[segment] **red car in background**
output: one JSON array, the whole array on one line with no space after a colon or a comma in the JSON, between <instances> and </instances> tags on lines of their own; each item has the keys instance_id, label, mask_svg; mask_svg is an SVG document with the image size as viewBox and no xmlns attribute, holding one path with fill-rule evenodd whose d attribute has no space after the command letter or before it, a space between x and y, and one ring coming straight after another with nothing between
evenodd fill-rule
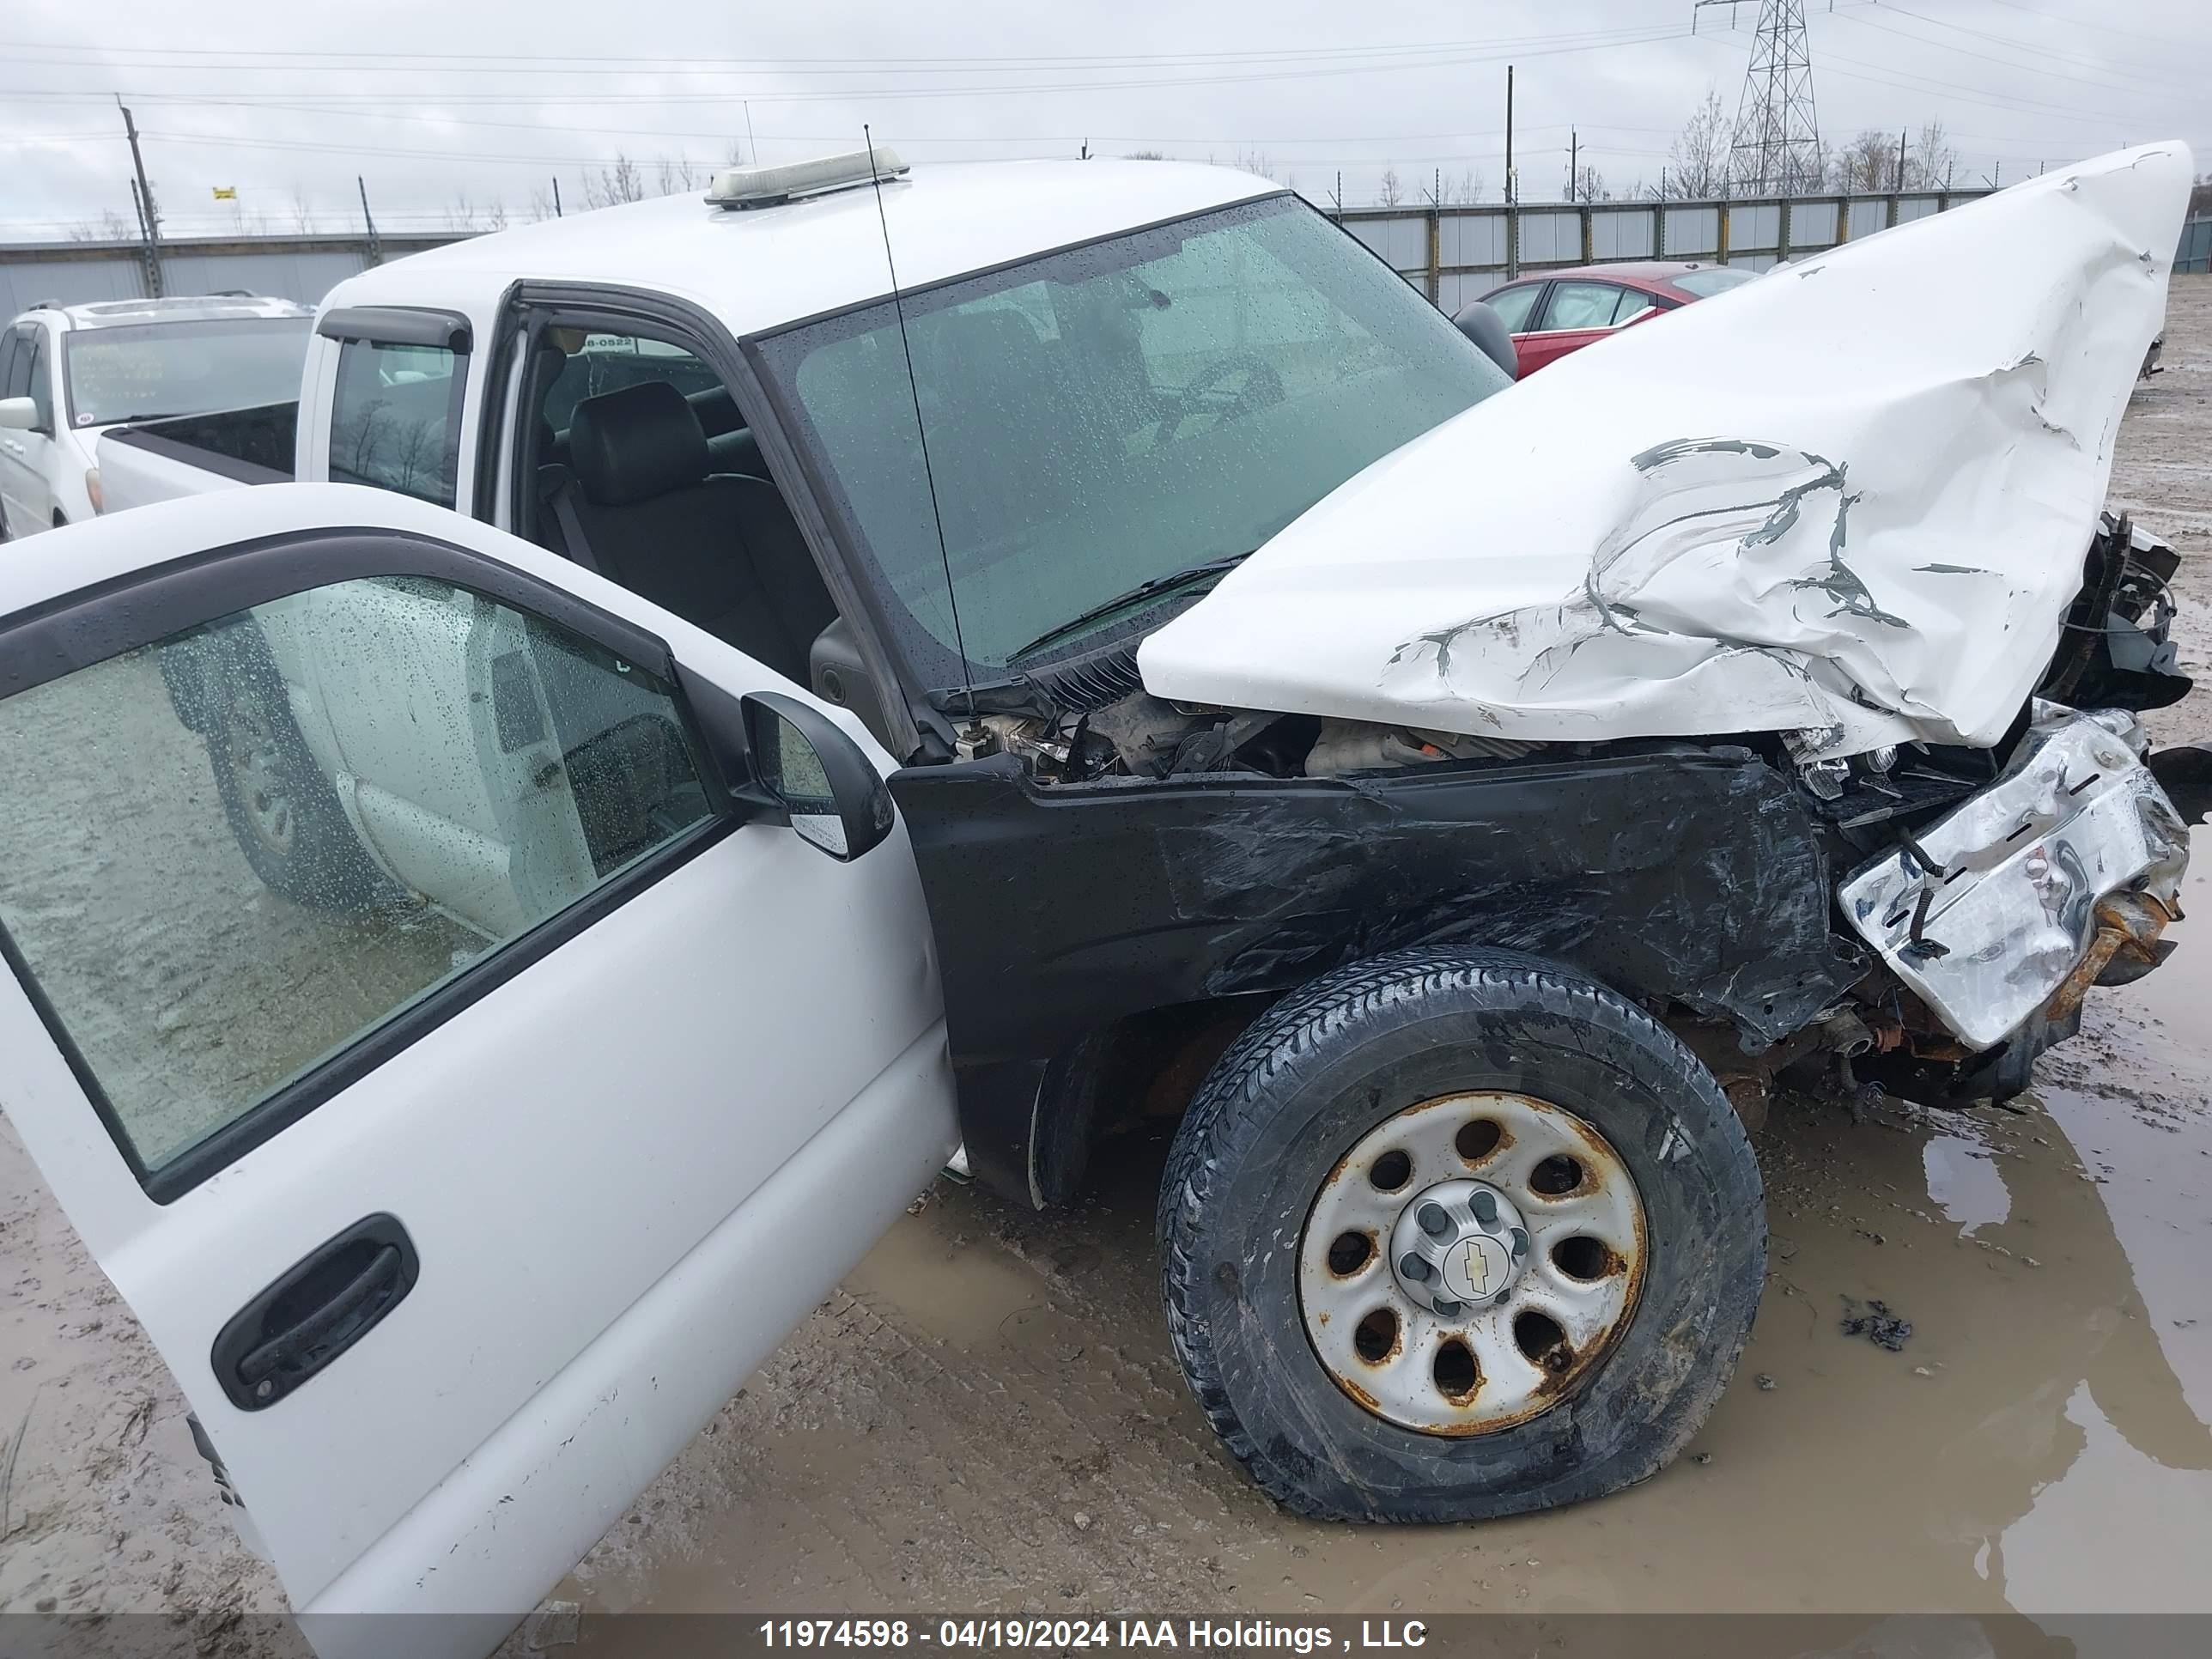
<instances>
[{"instance_id":1,"label":"red car in background","mask_svg":"<svg viewBox=\"0 0 2212 1659\"><path fill-rule=\"evenodd\" d=\"M1498 314L1512 337L1520 376L1523 377L1550 362L1634 323L1755 279L1758 273L1747 268L1696 262L1644 261L1594 265L1532 274L1492 290L1480 301Z\"/></svg>"}]
</instances>

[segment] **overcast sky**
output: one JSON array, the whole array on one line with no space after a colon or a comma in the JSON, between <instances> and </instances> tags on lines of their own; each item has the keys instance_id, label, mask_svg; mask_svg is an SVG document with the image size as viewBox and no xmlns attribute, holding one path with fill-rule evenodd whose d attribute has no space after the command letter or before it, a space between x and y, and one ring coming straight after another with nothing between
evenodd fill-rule
<instances>
[{"instance_id":1,"label":"overcast sky","mask_svg":"<svg viewBox=\"0 0 2212 1659\"><path fill-rule=\"evenodd\" d=\"M1474 173L1492 200L1503 181L1505 64L1516 64L1516 149L1524 200L1561 197L1571 127L1612 189L1657 181L1672 137L1709 87L1735 112L1759 3L1692 9L1691 0L1492 0L1413 9L1305 0L1075 0L760 6L678 0L464 4L450 0L362 0L313 8L297 0L9 0L0 17L0 240L57 239L110 211L130 222L130 158L114 95L131 103L169 232L358 228L360 174L382 228L443 228L459 198L522 218L556 175L568 206L616 155L720 163L733 144L771 161L857 146L863 120L913 161L1154 149L1191 159L1253 157L1316 199L1372 200L1383 167L1394 166L1408 194ZM1821 134L1833 146L1858 131L1943 121L1958 149L1962 185L2151 139L2184 137L2212 163L2212 4L2195 0L1805 0Z\"/></svg>"}]
</instances>

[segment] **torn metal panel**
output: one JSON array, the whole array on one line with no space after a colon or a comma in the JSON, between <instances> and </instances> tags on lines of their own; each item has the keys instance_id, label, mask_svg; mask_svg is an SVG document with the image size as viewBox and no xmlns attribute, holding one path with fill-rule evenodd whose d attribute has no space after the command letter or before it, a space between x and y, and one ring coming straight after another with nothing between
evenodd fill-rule
<instances>
[{"instance_id":1,"label":"torn metal panel","mask_svg":"<svg viewBox=\"0 0 2212 1659\"><path fill-rule=\"evenodd\" d=\"M1044 785L1014 756L899 772L890 786L907 821L931 910L962 1101L963 1135L981 1179L1028 1199L1039 1088L1049 1060L1101 1027L1148 1009L1294 988L1334 967L1403 945L1445 942L1498 944L1574 965L1629 994L1669 1000L1735 1024L1747 1048L1762 1049L1811 1020L1865 970L1867 957L1831 931L1829 871L1809 809L1782 775L1742 748L1662 744L1566 761L1452 762L1349 780L1231 775Z\"/></svg>"},{"instance_id":2,"label":"torn metal panel","mask_svg":"<svg viewBox=\"0 0 2212 1659\"><path fill-rule=\"evenodd\" d=\"M1924 834L1854 872L1839 888L1838 900L1852 927L1961 1041L1978 1052L1996 1045L2042 1010L2061 1019L2123 946L2147 955L2157 929L2142 939L2146 900L2170 921L2188 856L2187 829L2136 751L2140 738L2125 713L2086 714L2039 701L2028 731L1999 780L1940 820Z\"/></svg>"},{"instance_id":3,"label":"torn metal panel","mask_svg":"<svg viewBox=\"0 0 2212 1659\"><path fill-rule=\"evenodd\" d=\"M2002 740L2051 659L2099 523L2119 416L2163 315L2168 265L2193 175L2188 147L2174 142L2104 157L1802 261L1573 355L1386 456L1324 499L1146 641L1138 659L1155 697L1515 739L1569 741L1757 731L1814 733L1806 759L1850 755L1911 739L1986 748Z\"/></svg>"}]
</instances>

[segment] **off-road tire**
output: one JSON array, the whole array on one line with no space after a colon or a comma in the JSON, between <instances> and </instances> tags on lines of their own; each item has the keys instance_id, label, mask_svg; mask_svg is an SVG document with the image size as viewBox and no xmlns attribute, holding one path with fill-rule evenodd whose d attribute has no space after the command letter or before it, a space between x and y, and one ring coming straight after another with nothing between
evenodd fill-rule
<instances>
[{"instance_id":1,"label":"off-road tire","mask_svg":"<svg viewBox=\"0 0 2212 1659\"><path fill-rule=\"evenodd\" d=\"M1225 1054L1199 1090L1176 1138L1163 1184L1158 1219L1169 1333L1192 1390L1224 1443L1262 1488L1291 1511L1322 1520L1437 1522L1500 1517L1595 1498L1648 1478L1666 1466L1694 1435L1727 1386L1749 1331L1764 1279L1767 1234L1759 1168L1741 1125L1707 1068L1648 1013L1596 982L1540 959L1497 949L1462 948L1396 953L1333 972L1275 1006ZM1607 1356L1571 1395L1526 1422L1456 1439L1400 1428L1364 1409L1334 1382L1309 1343L1299 1304L1298 1240L1317 1188L1359 1137L1403 1108L1452 1093L1487 1090L1528 1095L1568 1110L1599 1131L1634 1176L1647 1220L1649 1260L1634 1315Z\"/></svg>"},{"instance_id":2,"label":"off-road tire","mask_svg":"<svg viewBox=\"0 0 2212 1659\"><path fill-rule=\"evenodd\" d=\"M208 714L205 739L219 797L234 837L255 874L275 893L308 908L339 913L365 909L394 896L394 890L372 863L330 783L310 753L292 715L281 684L257 637L249 643L228 641ZM262 754L260 777L281 792L289 836L272 834L267 794L236 763L239 750L250 744Z\"/></svg>"}]
</instances>

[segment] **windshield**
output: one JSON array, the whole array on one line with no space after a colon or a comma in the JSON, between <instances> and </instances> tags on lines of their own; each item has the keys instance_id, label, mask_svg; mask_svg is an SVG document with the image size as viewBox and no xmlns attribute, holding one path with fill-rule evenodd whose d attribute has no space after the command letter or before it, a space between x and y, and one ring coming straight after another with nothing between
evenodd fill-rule
<instances>
[{"instance_id":1,"label":"windshield","mask_svg":"<svg viewBox=\"0 0 2212 1659\"><path fill-rule=\"evenodd\" d=\"M84 329L64 335L70 423L80 427L295 401L299 396L311 317L232 319Z\"/></svg>"},{"instance_id":2,"label":"windshield","mask_svg":"<svg viewBox=\"0 0 2212 1659\"><path fill-rule=\"evenodd\" d=\"M915 670L931 688L951 687L962 678L945 570L949 562L967 655L977 678L1000 678L1024 646L1118 595L1187 568L1250 551L1368 463L1510 383L1438 311L1358 243L1296 198L1277 197L1095 244L906 298L913 388L892 306L886 301L763 342L763 368L826 473L830 493ZM1201 590L1203 584L1141 597L1040 647L1037 661L1085 648L1122 616ZM918 396L945 542L940 556L914 408Z\"/></svg>"}]
</instances>

